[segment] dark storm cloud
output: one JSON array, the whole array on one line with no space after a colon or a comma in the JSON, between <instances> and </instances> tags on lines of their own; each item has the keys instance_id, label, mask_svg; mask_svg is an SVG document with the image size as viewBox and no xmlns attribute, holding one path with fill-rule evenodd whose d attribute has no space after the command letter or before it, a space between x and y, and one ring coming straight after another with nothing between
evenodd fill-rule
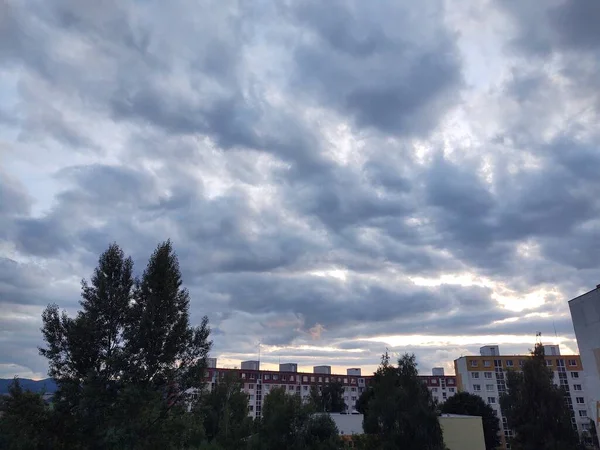
<instances>
[{"instance_id":1,"label":"dark storm cloud","mask_svg":"<svg viewBox=\"0 0 600 450\"><path fill-rule=\"evenodd\" d=\"M255 354L259 339L266 345L313 345L361 350L359 359L345 354L342 361L376 363L384 344L356 343L353 339L402 334L461 336L491 333L526 333L556 325L558 334L572 334L564 317L566 295L596 282L599 200L598 139L578 114L559 122L554 114L595 97L598 40L592 2L510 3L501 6L515 33L497 36L510 54L534 60L509 69L510 76L484 94L484 114L473 114L463 99L466 90L459 27L452 30L441 1L371 4L353 0L322 3L310 0L285 4L176 0L167 7L158 3L66 0L39 3L8 1L0 2L0 67L18 81L8 94L18 100L4 110L2 141L15 159L10 178L0 171L0 250L16 256L0 258L0 302L13 311L54 301L71 308L78 299L77 279L89 277L99 254L114 240L133 256L139 272L157 243L171 237L180 258L184 280L192 295L192 320L208 313L215 331L215 353ZM524 295L542 287L555 289L535 311L551 313L557 320L532 315L513 322L493 323L516 316L496 302L493 289L459 285L416 286L410 277L438 278L447 273L472 273ZM0 364L12 362L39 371L43 364L35 355L23 351L17 362L9 353L31 345L39 327L39 311L31 310L24 321L7 324ZM455 130L443 120L458 113L462 109L475 137L445 141ZM426 368L466 349L422 350ZM39 183L25 168L46 164L55 192L39 192L52 183ZM556 59L564 84L558 83L542 62ZM308 360L311 350L294 350L292 356ZM334 269L348 277L343 281L327 274ZM33 201L51 195L32 213ZM551 125L563 128L560 133L549 133ZM493 137L484 133L494 123Z\"/></svg>"},{"instance_id":2,"label":"dark storm cloud","mask_svg":"<svg viewBox=\"0 0 600 450\"><path fill-rule=\"evenodd\" d=\"M328 104L343 114L349 114L360 127L372 127L387 133L403 135L425 134L433 128L444 111L456 102L461 84L461 66L454 37L445 27L443 21L443 5L438 1L425 2L419 12L409 12L408 4L388 4L384 7L357 1L341 1L327 2L305 1L295 6L290 13L304 30L305 35L295 51L296 75L293 79L292 87L306 90L314 96L319 104Z\"/></svg>"}]
</instances>

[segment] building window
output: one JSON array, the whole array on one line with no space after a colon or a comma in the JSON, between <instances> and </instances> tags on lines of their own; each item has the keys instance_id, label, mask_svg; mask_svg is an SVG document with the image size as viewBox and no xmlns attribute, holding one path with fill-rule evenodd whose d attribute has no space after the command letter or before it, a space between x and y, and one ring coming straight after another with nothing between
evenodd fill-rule
<instances>
[{"instance_id":1,"label":"building window","mask_svg":"<svg viewBox=\"0 0 600 450\"><path fill-rule=\"evenodd\" d=\"M273 380L275 381L279 379L279 376L277 374L273 374L272 377Z\"/></svg>"},{"instance_id":2,"label":"building window","mask_svg":"<svg viewBox=\"0 0 600 450\"><path fill-rule=\"evenodd\" d=\"M453 379L448 379L447 384L449 385L453 385L455 384L455 380Z\"/></svg>"},{"instance_id":3,"label":"building window","mask_svg":"<svg viewBox=\"0 0 600 450\"><path fill-rule=\"evenodd\" d=\"M485 366L483 367L491 367L491 362L486 360L483 365Z\"/></svg>"},{"instance_id":4,"label":"building window","mask_svg":"<svg viewBox=\"0 0 600 450\"><path fill-rule=\"evenodd\" d=\"M292 375L289 377L289 381L294 382L295 380L294 376Z\"/></svg>"},{"instance_id":5,"label":"building window","mask_svg":"<svg viewBox=\"0 0 600 450\"><path fill-rule=\"evenodd\" d=\"M438 388L436 387L435 387L431 389L433 393L434 392L437 393L438 392Z\"/></svg>"},{"instance_id":6,"label":"building window","mask_svg":"<svg viewBox=\"0 0 600 450\"><path fill-rule=\"evenodd\" d=\"M488 397L488 399L487 399L489 404L495 404L496 402L496 398L494 397Z\"/></svg>"},{"instance_id":7,"label":"building window","mask_svg":"<svg viewBox=\"0 0 600 450\"><path fill-rule=\"evenodd\" d=\"M552 366L552 360L546 360L546 366Z\"/></svg>"},{"instance_id":8,"label":"building window","mask_svg":"<svg viewBox=\"0 0 600 450\"><path fill-rule=\"evenodd\" d=\"M302 379L303 382L308 382L308 376L303 376Z\"/></svg>"},{"instance_id":9,"label":"building window","mask_svg":"<svg viewBox=\"0 0 600 450\"><path fill-rule=\"evenodd\" d=\"M584 397L576 397L576 403L581 404L583 404L585 402Z\"/></svg>"},{"instance_id":10,"label":"building window","mask_svg":"<svg viewBox=\"0 0 600 450\"><path fill-rule=\"evenodd\" d=\"M579 372L577 372L573 371L572 373L571 371L571 377L574 378L579 378Z\"/></svg>"},{"instance_id":11,"label":"building window","mask_svg":"<svg viewBox=\"0 0 600 450\"><path fill-rule=\"evenodd\" d=\"M479 372L472 372L472 378L477 379L479 379Z\"/></svg>"},{"instance_id":12,"label":"building window","mask_svg":"<svg viewBox=\"0 0 600 450\"><path fill-rule=\"evenodd\" d=\"M492 372L484 372L484 377L488 379L492 379Z\"/></svg>"},{"instance_id":13,"label":"building window","mask_svg":"<svg viewBox=\"0 0 600 450\"><path fill-rule=\"evenodd\" d=\"M355 402L357 398L356 396L352 396L351 399L351 400Z\"/></svg>"},{"instance_id":14,"label":"building window","mask_svg":"<svg viewBox=\"0 0 600 450\"><path fill-rule=\"evenodd\" d=\"M506 366L509 367L513 367L513 360L506 360Z\"/></svg>"},{"instance_id":15,"label":"building window","mask_svg":"<svg viewBox=\"0 0 600 450\"><path fill-rule=\"evenodd\" d=\"M325 377L325 383L329 383L329 377Z\"/></svg>"},{"instance_id":16,"label":"building window","mask_svg":"<svg viewBox=\"0 0 600 450\"><path fill-rule=\"evenodd\" d=\"M311 376L310 379L311 382L315 382L315 377L313 376Z\"/></svg>"},{"instance_id":17,"label":"building window","mask_svg":"<svg viewBox=\"0 0 600 450\"><path fill-rule=\"evenodd\" d=\"M253 390L254 388L254 384L249 384L248 387L248 389Z\"/></svg>"},{"instance_id":18,"label":"building window","mask_svg":"<svg viewBox=\"0 0 600 450\"><path fill-rule=\"evenodd\" d=\"M270 374L264 374L263 376L264 380L270 380Z\"/></svg>"},{"instance_id":19,"label":"building window","mask_svg":"<svg viewBox=\"0 0 600 450\"><path fill-rule=\"evenodd\" d=\"M346 378L344 378L343 382L345 383L343 384L348 384L348 379Z\"/></svg>"},{"instance_id":20,"label":"building window","mask_svg":"<svg viewBox=\"0 0 600 450\"><path fill-rule=\"evenodd\" d=\"M244 379L246 378L246 373L241 373L241 378Z\"/></svg>"},{"instance_id":21,"label":"building window","mask_svg":"<svg viewBox=\"0 0 600 450\"><path fill-rule=\"evenodd\" d=\"M473 385L473 389L476 393L477 392L481 391L481 385L477 384L475 384Z\"/></svg>"},{"instance_id":22,"label":"building window","mask_svg":"<svg viewBox=\"0 0 600 450\"><path fill-rule=\"evenodd\" d=\"M282 375L281 378L282 381L287 381L287 377L286 375Z\"/></svg>"},{"instance_id":23,"label":"building window","mask_svg":"<svg viewBox=\"0 0 600 450\"><path fill-rule=\"evenodd\" d=\"M582 389L582 388L581 384L574 384L573 387L574 390L577 391L581 391Z\"/></svg>"},{"instance_id":24,"label":"building window","mask_svg":"<svg viewBox=\"0 0 600 450\"><path fill-rule=\"evenodd\" d=\"M288 385L288 390L292 391L294 390L294 386L292 385Z\"/></svg>"},{"instance_id":25,"label":"building window","mask_svg":"<svg viewBox=\"0 0 600 450\"><path fill-rule=\"evenodd\" d=\"M449 388L449 391L450 393L454 393L455 392L455 388Z\"/></svg>"},{"instance_id":26,"label":"building window","mask_svg":"<svg viewBox=\"0 0 600 450\"><path fill-rule=\"evenodd\" d=\"M569 366L577 366L577 361L574 359L569 359L568 362Z\"/></svg>"},{"instance_id":27,"label":"building window","mask_svg":"<svg viewBox=\"0 0 600 450\"><path fill-rule=\"evenodd\" d=\"M443 392L442 395L443 400L446 400L447 399L447 395L446 392Z\"/></svg>"},{"instance_id":28,"label":"building window","mask_svg":"<svg viewBox=\"0 0 600 450\"><path fill-rule=\"evenodd\" d=\"M352 387L351 390L352 392L356 392L356 387Z\"/></svg>"},{"instance_id":29,"label":"building window","mask_svg":"<svg viewBox=\"0 0 600 450\"><path fill-rule=\"evenodd\" d=\"M519 366L521 367L523 366L525 361L521 359L520 361L519 359Z\"/></svg>"},{"instance_id":30,"label":"building window","mask_svg":"<svg viewBox=\"0 0 600 450\"><path fill-rule=\"evenodd\" d=\"M364 386L364 380L363 378L359 378L358 380L358 384L362 386L363 384Z\"/></svg>"},{"instance_id":31,"label":"building window","mask_svg":"<svg viewBox=\"0 0 600 450\"><path fill-rule=\"evenodd\" d=\"M308 386L304 385L306 386L303 386L303 390L306 391L308 391Z\"/></svg>"},{"instance_id":32,"label":"building window","mask_svg":"<svg viewBox=\"0 0 600 450\"><path fill-rule=\"evenodd\" d=\"M438 382L437 378L432 378L431 380L431 384L437 384Z\"/></svg>"},{"instance_id":33,"label":"building window","mask_svg":"<svg viewBox=\"0 0 600 450\"><path fill-rule=\"evenodd\" d=\"M486 387L486 391L491 392L495 391L494 390L494 385L492 384L487 384Z\"/></svg>"},{"instance_id":34,"label":"building window","mask_svg":"<svg viewBox=\"0 0 600 450\"><path fill-rule=\"evenodd\" d=\"M318 382L321 383L322 381L322 377L318 377Z\"/></svg>"},{"instance_id":35,"label":"building window","mask_svg":"<svg viewBox=\"0 0 600 450\"><path fill-rule=\"evenodd\" d=\"M477 367L478 365L478 361L476 360L471 360L470 363L471 367Z\"/></svg>"},{"instance_id":36,"label":"building window","mask_svg":"<svg viewBox=\"0 0 600 450\"><path fill-rule=\"evenodd\" d=\"M254 411L254 407L253 405L249 405L248 407L249 411L252 411L250 412Z\"/></svg>"},{"instance_id":37,"label":"building window","mask_svg":"<svg viewBox=\"0 0 600 450\"><path fill-rule=\"evenodd\" d=\"M582 417L587 417L587 411L585 410L579 410L579 416Z\"/></svg>"}]
</instances>

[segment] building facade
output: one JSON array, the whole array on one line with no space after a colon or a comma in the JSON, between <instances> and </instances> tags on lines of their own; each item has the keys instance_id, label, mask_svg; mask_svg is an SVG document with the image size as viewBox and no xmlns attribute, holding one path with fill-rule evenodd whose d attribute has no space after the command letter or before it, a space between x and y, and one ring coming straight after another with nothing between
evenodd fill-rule
<instances>
[{"instance_id":1,"label":"building facade","mask_svg":"<svg viewBox=\"0 0 600 450\"><path fill-rule=\"evenodd\" d=\"M352 413L356 411L356 402L372 380L372 375L364 376L358 368L348 369L346 375L332 374L329 366L316 366L312 373L298 372L296 364L280 364L280 370L260 370L257 360L249 362L242 362L241 369L207 368L206 373L207 388L211 389L219 380L225 377L227 373L232 373L240 378L243 383L243 389L249 397L248 409L250 417L260 417L262 413L262 408L265 397L272 389L283 388L290 394L300 395L304 400L308 400L312 386L323 386L335 382L341 383L344 389L344 400L347 412ZM438 370L436 375L420 376L436 400L441 403L456 393L458 388L455 376L448 376Z\"/></svg>"},{"instance_id":2,"label":"building facade","mask_svg":"<svg viewBox=\"0 0 600 450\"><path fill-rule=\"evenodd\" d=\"M506 372L510 370L518 371L530 355L501 355L498 345L481 347L479 356L464 356L454 361L456 377L459 390L468 392L479 396L492 407L496 414L500 419L502 448L511 449L507 442L513 435L501 410L499 399L501 394L506 393ZM582 363L579 355L560 355L559 346L544 346L545 352L546 365L553 370L555 385L563 387L566 393L565 401L570 406L572 426L580 433L589 430L589 424L587 403Z\"/></svg>"},{"instance_id":3,"label":"building facade","mask_svg":"<svg viewBox=\"0 0 600 450\"><path fill-rule=\"evenodd\" d=\"M595 423L598 430L600 423L600 303L600 285L595 289L569 301L569 306L582 363L585 368L584 382L586 395L586 402L588 409L588 414Z\"/></svg>"}]
</instances>

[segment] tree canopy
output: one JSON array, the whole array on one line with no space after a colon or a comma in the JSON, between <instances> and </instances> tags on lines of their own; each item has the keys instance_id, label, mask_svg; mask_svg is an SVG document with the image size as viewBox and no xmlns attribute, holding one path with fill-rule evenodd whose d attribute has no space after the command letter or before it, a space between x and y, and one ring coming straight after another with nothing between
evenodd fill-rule
<instances>
[{"instance_id":1,"label":"tree canopy","mask_svg":"<svg viewBox=\"0 0 600 450\"><path fill-rule=\"evenodd\" d=\"M418 377L417 366L414 355L406 354L399 358L397 367L391 364L387 353L383 356L381 364L375 374L369 390L362 395L359 406L364 413L364 422L363 426L366 433L376 435L381 445L380 449L427 450L444 450L443 438L435 402L426 386Z\"/></svg>"},{"instance_id":2,"label":"tree canopy","mask_svg":"<svg viewBox=\"0 0 600 450\"><path fill-rule=\"evenodd\" d=\"M502 395L500 399L502 410L507 419L508 426L514 431L515 435L511 442L514 449L519 450L575 450L580 448L577 434L572 425L570 411L565 399L565 391L553 384L553 371L546 366L544 351L542 344L536 344L531 357L522 365L522 372L512 371L507 372L507 393Z\"/></svg>"},{"instance_id":3,"label":"tree canopy","mask_svg":"<svg viewBox=\"0 0 600 450\"><path fill-rule=\"evenodd\" d=\"M57 432L61 446L68 448L178 448L199 433L189 429L194 420L186 412L194 397L187 395L191 388L201 388L206 357L210 348L208 320L205 316L197 328L189 325L189 294L182 284L178 260L169 240L157 246L140 280L133 279L133 263L116 244L112 244L100 257L90 282L82 281L81 309L73 319L52 304L44 311L42 333L46 344L39 352L49 360L49 375L57 381L58 389L54 399L54 416L59 417Z\"/></svg>"},{"instance_id":4,"label":"tree canopy","mask_svg":"<svg viewBox=\"0 0 600 450\"><path fill-rule=\"evenodd\" d=\"M286 393L284 388L275 388L265 398L262 410L262 416L258 428L259 432L255 439L255 447L264 450L277 450L281 449L298 450L336 450L340 445L337 427L328 414L316 413L313 406L310 402L304 403L299 395Z\"/></svg>"}]
</instances>

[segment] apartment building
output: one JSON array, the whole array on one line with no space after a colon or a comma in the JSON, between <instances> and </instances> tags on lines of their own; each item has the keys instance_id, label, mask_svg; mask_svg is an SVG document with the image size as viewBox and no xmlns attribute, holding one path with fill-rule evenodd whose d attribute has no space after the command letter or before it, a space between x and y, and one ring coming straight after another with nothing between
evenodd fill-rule
<instances>
[{"instance_id":1,"label":"apartment building","mask_svg":"<svg viewBox=\"0 0 600 450\"><path fill-rule=\"evenodd\" d=\"M206 374L207 388L211 388L228 373L232 373L239 377L243 383L244 391L249 395L249 415L253 417L260 417L265 396L274 388L283 388L290 394L297 394L307 401L312 385L320 387L333 382L340 382L344 388L344 399L347 412L356 412L356 402L372 380L372 375L363 376L360 368L352 368L347 370L346 374L331 374L331 366L315 366L312 373L298 371L297 363L280 364L279 370L260 370L258 361L243 361L239 369L230 369L211 367L207 368ZM456 377L445 375L442 368L436 368L431 375L420 377L427 386L434 398L441 403L457 392L457 384Z\"/></svg>"},{"instance_id":2,"label":"apartment building","mask_svg":"<svg viewBox=\"0 0 600 450\"><path fill-rule=\"evenodd\" d=\"M459 390L478 395L493 408L501 423L501 430L502 448L511 449L507 440L513 436L512 431L507 426L507 421L502 413L499 400L500 395L506 392L506 371L511 370L519 370L530 355L501 355L499 346L494 345L480 347L480 356L463 356L454 361L456 377ZM571 410L571 419L573 426L580 433L589 429L588 409L583 379L583 368L579 355L561 355L558 345L549 345L544 347L546 358L546 365L554 371L554 383L564 388L566 392L566 401Z\"/></svg>"},{"instance_id":3,"label":"apartment building","mask_svg":"<svg viewBox=\"0 0 600 450\"><path fill-rule=\"evenodd\" d=\"M600 417L599 413L600 409L600 285L594 289L569 301L569 306L582 363L585 368L584 381L586 396L586 401L590 418L595 422L597 429L600 429Z\"/></svg>"}]
</instances>

